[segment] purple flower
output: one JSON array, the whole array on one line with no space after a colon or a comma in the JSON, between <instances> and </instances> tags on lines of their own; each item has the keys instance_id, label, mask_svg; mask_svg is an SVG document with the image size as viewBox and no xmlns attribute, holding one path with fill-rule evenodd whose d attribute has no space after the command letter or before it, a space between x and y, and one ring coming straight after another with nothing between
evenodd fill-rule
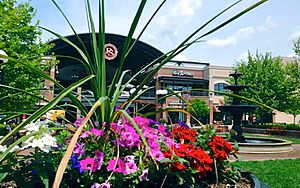
<instances>
[{"instance_id":1,"label":"purple flower","mask_svg":"<svg viewBox=\"0 0 300 188\"><path fill-rule=\"evenodd\" d=\"M124 158L124 162L127 162L125 163L130 162L134 162L134 160L135 156L133 155L128 155Z\"/></svg>"},{"instance_id":2,"label":"purple flower","mask_svg":"<svg viewBox=\"0 0 300 188\"><path fill-rule=\"evenodd\" d=\"M109 188L112 186L108 183L103 183L101 184L95 183L90 187L93 188Z\"/></svg>"},{"instance_id":3,"label":"purple flower","mask_svg":"<svg viewBox=\"0 0 300 188\"><path fill-rule=\"evenodd\" d=\"M134 162L129 162L125 163L125 169L123 169L122 173L125 175L131 174L137 172L138 168Z\"/></svg>"},{"instance_id":4,"label":"purple flower","mask_svg":"<svg viewBox=\"0 0 300 188\"><path fill-rule=\"evenodd\" d=\"M73 153L75 156L79 156L83 155L85 151L84 150L84 144L81 144L77 142L74 147Z\"/></svg>"},{"instance_id":5,"label":"purple flower","mask_svg":"<svg viewBox=\"0 0 300 188\"><path fill-rule=\"evenodd\" d=\"M191 128L183 121L178 121L178 123L179 125L189 129Z\"/></svg>"},{"instance_id":6,"label":"purple flower","mask_svg":"<svg viewBox=\"0 0 300 188\"><path fill-rule=\"evenodd\" d=\"M149 119L149 124L152 125L162 125L162 123L160 122L155 121L151 119Z\"/></svg>"},{"instance_id":7,"label":"purple flower","mask_svg":"<svg viewBox=\"0 0 300 188\"><path fill-rule=\"evenodd\" d=\"M72 169L79 168L80 168L80 163L78 159L78 157L77 157L73 155L74 156L70 156L72 157L70 158L72 163L71 167Z\"/></svg>"},{"instance_id":8,"label":"purple flower","mask_svg":"<svg viewBox=\"0 0 300 188\"><path fill-rule=\"evenodd\" d=\"M98 150L96 150L95 153L95 160L97 160L99 164L98 169L98 170L101 169L102 164L103 166L104 160L104 153Z\"/></svg>"},{"instance_id":9,"label":"purple flower","mask_svg":"<svg viewBox=\"0 0 300 188\"><path fill-rule=\"evenodd\" d=\"M148 181L149 180L148 177L149 173L149 169L147 168L148 169L144 169L142 172L141 176L140 177L140 181Z\"/></svg>"}]
</instances>

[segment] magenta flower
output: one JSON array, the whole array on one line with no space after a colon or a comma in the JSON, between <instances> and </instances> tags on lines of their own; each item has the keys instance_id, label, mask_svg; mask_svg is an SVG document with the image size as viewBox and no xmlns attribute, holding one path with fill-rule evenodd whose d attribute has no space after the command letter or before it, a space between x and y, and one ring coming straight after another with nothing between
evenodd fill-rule
<instances>
[{"instance_id":1,"label":"magenta flower","mask_svg":"<svg viewBox=\"0 0 300 188\"><path fill-rule=\"evenodd\" d=\"M124 171L125 167L125 163L120 159L116 160L117 159L113 159L108 162L107 170L109 171L118 172L120 173ZM115 166L116 164L116 168Z\"/></svg>"},{"instance_id":2,"label":"magenta flower","mask_svg":"<svg viewBox=\"0 0 300 188\"><path fill-rule=\"evenodd\" d=\"M158 127L158 131L160 134L165 136L167 134L166 131L166 127L163 125L159 125Z\"/></svg>"},{"instance_id":3,"label":"magenta flower","mask_svg":"<svg viewBox=\"0 0 300 188\"><path fill-rule=\"evenodd\" d=\"M101 130L95 128L91 128L93 129L90 129L90 132L96 136L94 137L100 137L104 135L104 132Z\"/></svg>"},{"instance_id":4,"label":"magenta flower","mask_svg":"<svg viewBox=\"0 0 300 188\"><path fill-rule=\"evenodd\" d=\"M149 147L153 150L159 149L160 147L158 143L154 140L152 139L148 139L148 143Z\"/></svg>"},{"instance_id":5,"label":"magenta flower","mask_svg":"<svg viewBox=\"0 0 300 188\"><path fill-rule=\"evenodd\" d=\"M131 174L137 172L138 168L134 162L133 160L133 162L129 162L125 163L125 168L122 173L125 175Z\"/></svg>"},{"instance_id":6,"label":"magenta flower","mask_svg":"<svg viewBox=\"0 0 300 188\"><path fill-rule=\"evenodd\" d=\"M78 127L81 125L85 118L78 118L74 123L75 126Z\"/></svg>"},{"instance_id":7,"label":"magenta flower","mask_svg":"<svg viewBox=\"0 0 300 188\"><path fill-rule=\"evenodd\" d=\"M85 131L85 132L81 134L80 138L85 138L89 137L89 135L93 134L89 131Z\"/></svg>"},{"instance_id":8,"label":"magenta flower","mask_svg":"<svg viewBox=\"0 0 300 188\"><path fill-rule=\"evenodd\" d=\"M88 157L88 158L81 160L80 161L80 171L84 171L88 170L94 172L98 169L99 165L98 161L92 158Z\"/></svg>"},{"instance_id":9,"label":"magenta flower","mask_svg":"<svg viewBox=\"0 0 300 188\"><path fill-rule=\"evenodd\" d=\"M110 188L111 187L110 183L104 183L100 184L96 183L92 185L91 188Z\"/></svg>"},{"instance_id":10,"label":"magenta flower","mask_svg":"<svg viewBox=\"0 0 300 188\"><path fill-rule=\"evenodd\" d=\"M133 119L136 123L137 124L141 127L145 127L149 125L150 124L149 119L139 116L135 116L134 118L133 116Z\"/></svg>"}]
</instances>

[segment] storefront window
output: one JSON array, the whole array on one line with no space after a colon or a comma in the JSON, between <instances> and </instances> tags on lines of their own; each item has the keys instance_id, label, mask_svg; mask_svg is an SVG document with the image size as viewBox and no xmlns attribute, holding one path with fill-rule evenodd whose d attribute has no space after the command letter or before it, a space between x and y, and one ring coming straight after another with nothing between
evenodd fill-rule
<instances>
[{"instance_id":1,"label":"storefront window","mask_svg":"<svg viewBox=\"0 0 300 188\"><path fill-rule=\"evenodd\" d=\"M229 84L223 83L218 83L214 85L214 91L227 92L228 90L224 88L224 87L228 85ZM223 94L216 93L214 94L218 96L222 95Z\"/></svg>"}]
</instances>

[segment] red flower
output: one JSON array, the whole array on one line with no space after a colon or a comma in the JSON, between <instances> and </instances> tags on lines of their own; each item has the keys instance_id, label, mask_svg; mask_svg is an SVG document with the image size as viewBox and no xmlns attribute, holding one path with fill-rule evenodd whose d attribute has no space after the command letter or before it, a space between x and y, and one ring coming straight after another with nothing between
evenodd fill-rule
<instances>
[{"instance_id":1,"label":"red flower","mask_svg":"<svg viewBox=\"0 0 300 188\"><path fill-rule=\"evenodd\" d=\"M176 155L188 161L191 168L199 171L199 176L200 178L204 178L208 172L212 170L211 164L212 166L213 161L209 155L203 150L201 148L197 148L194 146L190 144L179 144L175 147L171 147L168 151L164 153L164 156L173 160L172 153L173 151L175 155ZM172 169L175 170L186 170L187 166L177 161L173 163L172 164Z\"/></svg>"},{"instance_id":2,"label":"red flower","mask_svg":"<svg viewBox=\"0 0 300 188\"><path fill-rule=\"evenodd\" d=\"M194 130L186 128L182 126L176 128L171 131L171 136L169 137L179 139L181 141L191 142L195 142L196 140L197 132Z\"/></svg>"},{"instance_id":3,"label":"red flower","mask_svg":"<svg viewBox=\"0 0 300 188\"><path fill-rule=\"evenodd\" d=\"M213 154L213 156L221 161L222 161L226 160L230 153L231 153L235 150L234 149L230 143L219 136L216 136L212 138L212 140L207 144L211 147Z\"/></svg>"}]
</instances>

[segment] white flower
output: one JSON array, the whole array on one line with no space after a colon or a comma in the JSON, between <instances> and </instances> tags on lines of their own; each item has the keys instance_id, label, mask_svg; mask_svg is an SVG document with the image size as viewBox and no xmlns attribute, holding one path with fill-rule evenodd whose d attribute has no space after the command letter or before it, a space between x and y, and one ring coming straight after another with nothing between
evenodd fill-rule
<instances>
[{"instance_id":1,"label":"white flower","mask_svg":"<svg viewBox=\"0 0 300 188\"><path fill-rule=\"evenodd\" d=\"M5 145L0 145L0 153L5 152L7 150L7 146Z\"/></svg>"},{"instance_id":2,"label":"white flower","mask_svg":"<svg viewBox=\"0 0 300 188\"><path fill-rule=\"evenodd\" d=\"M31 124L27 124L24 128L28 131L31 132L35 132L39 131L39 124L33 123L29 123Z\"/></svg>"},{"instance_id":3,"label":"white flower","mask_svg":"<svg viewBox=\"0 0 300 188\"><path fill-rule=\"evenodd\" d=\"M23 143L22 147L23 149L31 147L34 148L38 147L39 148L43 151L48 153L52 147L56 147L58 146L56 142L57 140L49 134L44 134L40 137L38 138L31 137Z\"/></svg>"}]
</instances>

